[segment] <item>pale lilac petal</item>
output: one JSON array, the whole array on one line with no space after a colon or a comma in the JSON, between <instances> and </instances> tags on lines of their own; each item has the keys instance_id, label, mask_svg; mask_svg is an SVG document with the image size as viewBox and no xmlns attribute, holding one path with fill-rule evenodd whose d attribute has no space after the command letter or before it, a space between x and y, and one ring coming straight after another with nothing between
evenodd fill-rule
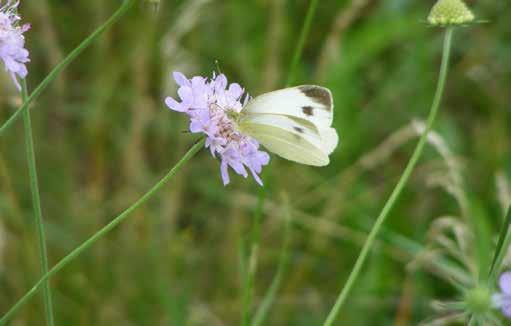
<instances>
[{"instance_id":1,"label":"pale lilac petal","mask_svg":"<svg viewBox=\"0 0 511 326\"><path fill-rule=\"evenodd\" d=\"M504 301L504 302L501 309L502 312L506 317L511 318L511 300L506 300L508 301Z\"/></svg>"},{"instance_id":2,"label":"pale lilac petal","mask_svg":"<svg viewBox=\"0 0 511 326\"><path fill-rule=\"evenodd\" d=\"M265 165L269 164L270 159L270 155L268 153L261 151L259 151L258 158L260 164L264 166Z\"/></svg>"},{"instance_id":3,"label":"pale lilac petal","mask_svg":"<svg viewBox=\"0 0 511 326\"><path fill-rule=\"evenodd\" d=\"M210 149L210 151L213 157L216 157L216 152L220 153L224 150L223 146L225 146L227 142L224 138L220 137L213 136L208 136L206 140L205 147Z\"/></svg>"},{"instance_id":4,"label":"pale lilac petal","mask_svg":"<svg viewBox=\"0 0 511 326\"><path fill-rule=\"evenodd\" d=\"M182 108L181 104L171 97L167 97L165 100L165 105L166 103L167 107L175 111L181 112L185 112L187 110Z\"/></svg>"},{"instance_id":5,"label":"pale lilac petal","mask_svg":"<svg viewBox=\"0 0 511 326\"><path fill-rule=\"evenodd\" d=\"M227 85L227 79L225 75L223 74L221 74L217 76L214 81L214 87L216 92L220 92L224 91Z\"/></svg>"},{"instance_id":6,"label":"pale lilac petal","mask_svg":"<svg viewBox=\"0 0 511 326\"><path fill-rule=\"evenodd\" d=\"M502 292L502 293L511 295L511 272L506 272L502 273L499 279L499 286Z\"/></svg>"},{"instance_id":7,"label":"pale lilac petal","mask_svg":"<svg viewBox=\"0 0 511 326\"><path fill-rule=\"evenodd\" d=\"M241 175L246 178L248 175L248 174L242 163L238 161L233 161L235 160L231 161L230 160L229 164L237 174Z\"/></svg>"},{"instance_id":8,"label":"pale lilac petal","mask_svg":"<svg viewBox=\"0 0 511 326\"><path fill-rule=\"evenodd\" d=\"M186 86L191 87L190 82L186 77L185 75L179 72L173 72L173 75L174 79L179 86Z\"/></svg>"},{"instance_id":9,"label":"pale lilac petal","mask_svg":"<svg viewBox=\"0 0 511 326\"><path fill-rule=\"evenodd\" d=\"M178 94L183 103L183 105L191 105L193 102L193 93L191 88L189 87L183 86L178 89Z\"/></svg>"},{"instance_id":10,"label":"pale lilac petal","mask_svg":"<svg viewBox=\"0 0 511 326\"><path fill-rule=\"evenodd\" d=\"M251 172L253 177L257 183L261 186L263 186L263 183L261 179L258 175L253 169L249 167L249 169Z\"/></svg>"},{"instance_id":11,"label":"pale lilac petal","mask_svg":"<svg viewBox=\"0 0 511 326\"><path fill-rule=\"evenodd\" d=\"M22 33L26 32L26 31L30 30L31 26L31 24L29 23L25 23L27 24L22 25L20 31Z\"/></svg>"},{"instance_id":12,"label":"pale lilac petal","mask_svg":"<svg viewBox=\"0 0 511 326\"><path fill-rule=\"evenodd\" d=\"M193 133L197 133L205 131L204 130L203 125L199 120L193 119L195 120L191 120L189 130Z\"/></svg>"},{"instance_id":13,"label":"pale lilac petal","mask_svg":"<svg viewBox=\"0 0 511 326\"><path fill-rule=\"evenodd\" d=\"M209 137L207 137L205 143L205 147L210 149L210 151L213 157L216 157L216 147L215 140Z\"/></svg>"},{"instance_id":14,"label":"pale lilac petal","mask_svg":"<svg viewBox=\"0 0 511 326\"><path fill-rule=\"evenodd\" d=\"M240 85L236 83L232 83L229 87L229 94L232 98L239 99L243 93L243 90Z\"/></svg>"},{"instance_id":15,"label":"pale lilac petal","mask_svg":"<svg viewBox=\"0 0 511 326\"><path fill-rule=\"evenodd\" d=\"M217 157L217 152L220 160L220 172L224 186L230 183L229 169L231 169L237 174L247 178L249 174L247 169L259 185L263 185L260 175L262 167L268 164L270 159L268 153L259 150L259 143L254 139L239 132L236 126L237 122L232 119L228 111L240 112L243 106L242 101L244 90L238 83L228 84L226 76L222 74L209 79L197 75L188 80L182 73L174 72L174 78L179 87L177 92L181 102L171 97L165 98L165 103L170 109L181 112L186 113L190 119L189 130L193 133L203 133L206 139L205 147L209 149L213 157ZM243 98L245 103L251 98L247 95ZM16 65L18 61L11 64Z\"/></svg>"},{"instance_id":16,"label":"pale lilac petal","mask_svg":"<svg viewBox=\"0 0 511 326\"><path fill-rule=\"evenodd\" d=\"M20 17L16 14L19 1L13 2L10 1L0 7L0 58L4 63L6 69L18 90L21 90L21 86L19 82L18 77L22 79L26 78L28 71L25 64L29 62L29 52L25 48L25 39L23 35L30 27L29 23L19 26Z\"/></svg>"},{"instance_id":17,"label":"pale lilac petal","mask_svg":"<svg viewBox=\"0 0 511 326\"><path fill-rule=\"evenodd\" d=\"M12 79L14 84L15 84L15 87L19 90L17 91L21 91L22 90L21 85L17 79L16 74L13 72L10 73L11 79Z\"/></svg>"},{"instance_id":18,"label":"pale lilac petal","mask_svg":"<svg viewBox=\"0 0 511 326\"><path fill-rule=\"evenodd\" d=\"M226 162L222 160L220 168L221 170L221 175L224 186L228 185L230 182L230 180L228 170L228 166Z\"/></svg>"},{"instance_id":19,"label":"pale lilac petal","mask_svg":"<svg viewBox=\"0 0 511 326\"><path fill-rule=\"evenodd\" d=\"M196 110L196 114L195 115L191 120L190 126L190 130L192 133L196 133L201 132L205 133L208 135L215 132L215 127L211 125L209 112L206 110Z\"/></svg>"},{"instance_id":20,"label":"pale lilac petal","mask_svg":"<svg viewBox=\"0 0 511 326\"><path fill-rule=\"evenodd\" d=\"M191 85L192 89L197 90L199 94L196 95L198 95L201 93L205 92L205 83L206 79L204 77L196 76L191 78Z\"/></svg>"}]
</instances>

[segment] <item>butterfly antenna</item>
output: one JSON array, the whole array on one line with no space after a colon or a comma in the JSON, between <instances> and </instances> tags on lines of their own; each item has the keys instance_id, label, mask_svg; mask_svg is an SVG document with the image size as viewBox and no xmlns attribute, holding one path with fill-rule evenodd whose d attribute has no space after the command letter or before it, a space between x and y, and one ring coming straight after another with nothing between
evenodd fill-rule
<instances>
[{"instance_id":1,"label":"butterfly antenna","mask_svg":"<svg viewBox=\"0 0 511 326\"><path fill-rule=\"evenodd\" d=\"M215 60L215 65L217 70L219 74L222 74L220 67L219 62L216 58Z\"/></svg>"}]
</instances>

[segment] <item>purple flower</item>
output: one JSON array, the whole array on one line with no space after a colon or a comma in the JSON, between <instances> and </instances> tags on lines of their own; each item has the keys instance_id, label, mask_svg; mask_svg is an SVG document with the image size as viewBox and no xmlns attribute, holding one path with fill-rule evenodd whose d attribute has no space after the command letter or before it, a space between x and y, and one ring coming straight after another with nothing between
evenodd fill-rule
<instances>
[{"instance_id":1,"label":"purple flower","mask_svg":"<svg viewBox=\"0 0 511 326\"><path fill-rule=\"evenodd\" d=\"M0 7L0 58L3 60L6 70L10 75L18 90L22 90L17 77L18 76L23 79L27 76L28 72L25 64L30 61L29 58L29 52L24 48L25 44L25 39L23 35L30 27L30 24L25 24L19 27L19 22L21 19L17 14L17 12L19 1L7 0L7 2Z\"/></svg>"},{"instance_id":2,"label":"purple flower","mask_svg":"<svg viewBox=\"0 0 511 326\"><path fill-rule=\"evenodd\" d=\"M511 272L505 272L500 275L499 281L499 285L501 292L493 295L492 299L494 304L498 308L500 308L502 312L506 317L511 318Z\"/></svg>"},{"instance_id":3,"label":"purple flower","mask_svg":"<svg viewBox=\"0 0 511 326\"><path fill-rule=\"evenodd\" d=\"M246 95L243 100L244 89L237 83L228 84L227 78L223 74L215 75L210 79L198 76L187 79L181 72L174 72L173 76L179 87L177 91L180 101L170 97L165 98L166 105L172 110L187 114L190 119L190 133L203 133L206 137L205 147L209 149L213 157L219 156L221 161L220 168L221 175L224 185L230 184L229 167L244 178L248 177L247 168L258 184L263 185L259 176L263 167L269 163L270 157L266 152L259 150L259 143L254 139L239 132L237 126L237 121L244 104L248 102L250 96Z\"/></svg>"}]
</instances>

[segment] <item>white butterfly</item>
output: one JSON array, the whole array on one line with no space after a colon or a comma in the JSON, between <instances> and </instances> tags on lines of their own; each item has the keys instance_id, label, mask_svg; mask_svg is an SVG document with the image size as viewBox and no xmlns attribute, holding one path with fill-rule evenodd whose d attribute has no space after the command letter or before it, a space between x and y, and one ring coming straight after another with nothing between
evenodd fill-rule
<instances>
[{"instance_id":1,"label":"white butterfly","mask_svg":"<svg viewBox=\"0 0 511 326\"><path fill-rule=\"evenodd\" d=\"M333 101L331 93L327 88L311 85L303 85L279 90L263 94L254 98L247 103L240 113L238 127L241 132L254 138L272 152L286 159L303 164L317 166L324 166L329 164L329 156L337 146L339 138L335 129L331 127L333 118Z\"/></svg>"}]
</instances>

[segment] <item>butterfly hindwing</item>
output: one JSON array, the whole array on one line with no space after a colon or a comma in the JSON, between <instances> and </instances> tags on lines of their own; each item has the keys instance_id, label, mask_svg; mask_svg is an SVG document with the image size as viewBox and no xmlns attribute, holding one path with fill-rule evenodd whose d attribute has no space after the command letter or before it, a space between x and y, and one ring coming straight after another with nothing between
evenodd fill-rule
<instances>
[{"instance_id":1,"label":"butterfly hindwing","mask_svg":"<svg viewBox=\"0 0 511 326\"><path fill-rule=\"evenodd\" d=\"M329 127L329 128L320 129L319 132L323 144L323 148L326 152L327 154L331 154L335 149L338 145L339 139L337 132L334 128Z\"/></svg>"},{"instance_id":2,"label":"butterfly hindwing","mask_svg":"<svg viewBox=\"0 0 511 326\"><path fill-rule=\"evenodd\" d=\"M294 119L283 115L265 114L252 114L244 117L239 124L240 131L253 137L269 150L282 157L289 160L308 165L321 166L327 165L329 161L328 155L324 149L323 141L317 129L309 124L301 123L299 119Z\"/></svg>"}]
</instances>

